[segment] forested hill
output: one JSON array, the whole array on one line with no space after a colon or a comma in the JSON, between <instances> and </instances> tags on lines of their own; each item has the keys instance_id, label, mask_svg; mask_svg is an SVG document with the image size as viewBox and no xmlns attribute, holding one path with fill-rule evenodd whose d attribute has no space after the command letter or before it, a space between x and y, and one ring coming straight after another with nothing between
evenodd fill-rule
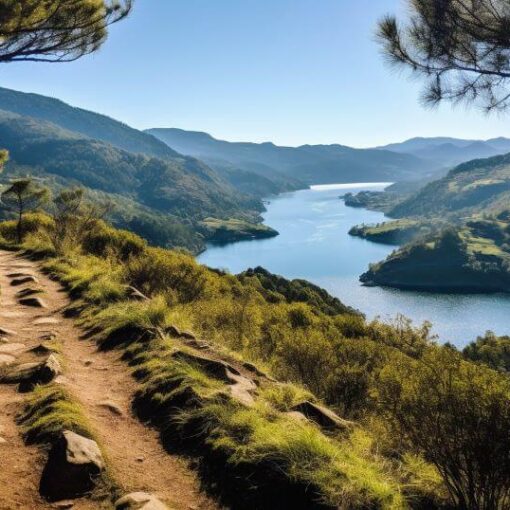
<instances>
[{"instance_id":1,"label":"forested hill","mask_svg":"<svg viewBox=\"0 0 510 510\"><path fill-rule=\"evenodd\" d=\"M165 144L149 134L139 131L109 117L79 108L73 107L57 99L30 93L24 93L0 87L0 109L50 122L68 130L99 140L106 142L118 148L135 153L143 153L160 158L174 157L178 154Z\"/></svg>"},{"instance_id":2,"label":"forested hill","mask_svg":"<svg viewBox=\"0 0 510 510\"><path fill-rule=\"evenodd\" d=\"M303 181L308 184L320 184L350 182L394 181L419 179L437 169L432 163L413 155L397 153L388 150L368 149L356 149L341 145L306 145L299 147L283 147L268 143L236 143L218 140L206 133L185 131L177 129L151 129L146 132L156 136L179 152L197 157L212 165L221 163L235 166L271 178L282 175Z\"/></svg>"},{"instance_id":3,"label":"forested hill","mask_svg":"<svg viewBox=\"0 0 510 510\"><path fill-rule=\"evenodd\" d=\"M176 245L172 232L163 232L160 240L157 233L146 236L146 230L163 227L165 218L170 222L178 222L189 230L190 239L182 245L195 250L201 245L197 225L203 218L212 217L223 219L237 217L254 221L263 207L259 200L241 194L205 164L191 157L180 156L162 159L124 151L104 142L83 137L83 135L66 130L49 122L0 110L0 133L1 147L10 150L11 160L6 172L7 179L14 173L30 174L47 179L51 175L67 185L78 184L94 190L116 195L117 211L122 226L128 226L156 243L172 246ZM127 209L125 200L129 200L131 206Z\"/></svg>"},{"instance_id":4,"label":"forested hill","mask_svg":"<svg viewBox=\"0 0 510 510\"><path fill-rule=\"evenodd\" d=\"M480 212L498 213L508 208L510 197L510 154L483 159L473 160L458 166L451 171L442 179L431 182L418 192L397 205L389 214L393 217L418 216L436 216L443 213L468 214L474 214Z\"/></svg>"}]
</instances>

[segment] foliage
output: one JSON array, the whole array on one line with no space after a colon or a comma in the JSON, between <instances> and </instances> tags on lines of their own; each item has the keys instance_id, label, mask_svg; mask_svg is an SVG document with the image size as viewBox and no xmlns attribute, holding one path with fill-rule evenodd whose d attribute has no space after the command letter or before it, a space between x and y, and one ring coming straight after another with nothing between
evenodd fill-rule
<instances>
[{"instance_id":1,"label":"foliage","mask_svg":"<svg viewBox=\"0 0 510 510\"><path fill-rule=\"evenodd\" d=\"M423 97L425 103L434 105L442 100L471 102L480 101L488 111L505 109L509 104L508 80L510 76L509 50L510 46L510 30L508 26L509 7L507 1L477 0L408 0L409 19L400 24L394 16L387 16L380 22L378 35L389 61L393 64L406 67L429 81Z\"/></svg>"},{"instance_id":2,"label":"foliage","mask_svg":"<svg viewBox=\"0 0 510 510\"><path fill-rule=\"evenodd\" d=\"M510 408L507 403L510 396L510 379L489 369L466 362L452 349L430 348L420 360L411 361L407 359L384 368L380 376L380 404L386 414L400 431L411 449L415 449L436 466L444 480L456 507L471 510L490 510L507 508L510 503L510 481L508 477L510 453Z\"/></svg>"},{"instance_id":3,"label":"foliage","mask_svg":"<svg viewBox=\"0 0 510 510\"><path fill-rule=\"evenodd\" d=\"M465 358L471 361L484 364L496 370L507 373L510 372L510 337L506 336L497 337L493 332L489 331L482 337L478 337L476 341L471 343L464 348L462 352Z\"/></svg>"},{"instance_id":4,"label":"foliage","mask_svg":"<svg viewBox=\"0 0 510 510\"><path fill-rule=\"evenodd\" d=\"M63 62L72 61L97 50L107 37L107 26L123 18L129 13L132 4L131 0L26 0L22 2L11 0L0 0L0 62L30 61L49 62Z\"/></svg>"},{"instance_id":5,"label":"foliage","mask_svg":"<svg viewBox=\"0 0 510 510\"><path fill-rule=\"evenodd\" d=\"M13 181L6 189L1 192L0 200L4 208L11 211L17 215L17 225L16 229L17 235L17 241L19 245L23 241L24 231L24 216L27 212L39 208L48 199L49 195L48 189L39 185L30 178L26 178Z\"/></svg>"},{"instance_id":6,"label":"foliage","mask_svg":"<svg viewBox=\"0 0 510 510\"><path fill-rule=\"evenodd\" d=\"M369 322L354 312L334 313L332 298L321 292L305 293L304 301L293 301L293 284L262 270L259 275L235 277L200 266L191 256L179 252L147 247L142 243L134 252L121 250L112 228L110 233L99 246L83 244L81 250L48 259L45 267L67 285L80 308L82 325L97 331L97 340L104 346L121 344L144 384L138 401L141 411L149 408L161 422L162 429L174 439L176 429L183 440L192 436L195 448L200 437L200 453L227 460L235 479L246 466L253 474L255 466L277 466L278 473L294 483L312 486L323 499L336 504L357 505L434 508L450 503L468 508L505 508L509 484L507 456L509 380L482 364L472 363L451 348L435 346L427 323L418 328L402 316L391 323ZM285 382L259 387L255 408L245 409L225 399L223 382L209 379L199 367L174 361L175 340L161 339L155 333L171 325L187 328L217 347L219 353L232 350L240 357L264 367ZM356 433L326 438L315 429L303 426L286 415L301 400L319 400L347 419L357 419ZM134 285L149 295L150 300L139 302L126 300L126 285ZM450 251L466 245L458 236L448 236L442 242ZM476 496L467 494L466 479L476 484ZM194 394L200 406L181 406ZM274 300L274 284L283 292Z\"/></svg>"}]
</instances>

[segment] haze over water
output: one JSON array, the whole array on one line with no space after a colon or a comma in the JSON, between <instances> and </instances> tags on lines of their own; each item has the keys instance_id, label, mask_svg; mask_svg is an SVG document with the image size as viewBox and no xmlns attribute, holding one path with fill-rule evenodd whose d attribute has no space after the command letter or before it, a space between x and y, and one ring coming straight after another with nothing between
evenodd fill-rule
<instances>
[{"instance_id":1,"label":"haze over water","mask_svg":"<svg viewBox=\"0 0 510 510\"><path fill-rule=\"evenodd\" d=\"M236 274L250 267L262 266L270 271L288 278L303 278L323 287L346 304L361 310L369 319L378 316L387 321L401 312L418 324L428 319L434 324L433 330L442 342L450 341L461 348L489 329L501 335L510 333L510 296L498 294L492 295L456 295L413 292L362 286L358 278L368 267L369 263L380 261L393 251L394 247L375 243L349 236L348 231L354 225L364 223L374 223L386 221L382 213L347 207L339 196L349 191L355 193L362 190L382 190L388 184L344 184L340 185L316 186L309 190L283 194L269 200L264 218L266 223L280 232L280 236L270 239L239 242L223 246L210 246L199 258L200 262L215 268L222 268Z\"/></svg>"}]
</instances>

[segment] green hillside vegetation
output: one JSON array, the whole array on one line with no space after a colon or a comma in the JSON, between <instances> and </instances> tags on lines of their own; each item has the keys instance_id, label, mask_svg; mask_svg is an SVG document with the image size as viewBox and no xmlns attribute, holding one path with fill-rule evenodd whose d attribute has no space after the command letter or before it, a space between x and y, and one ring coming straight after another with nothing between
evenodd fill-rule
<instances>
[{"instance_id":1,"label":"green hillside vegetation","mask_svg":"<svg viewBox=\"0 0 510 510\"><path fill-rule=\"evenodd\" d=\"M260 221L259 214L263 207L259 200L240 193L204 164L192 158L179 156L171 159L157 159L145 155L126 152L100 141L84 138L80 135L47 122L0 111L0 137L3 146L9 150L11 159L5 170L5 180L22 175L31 175L43 180L46 185L56 190L61 186L78 185L91 189L91 197L105 197L116 205L112 217L118 226L132 229L155 244L172 247L182 246L198 253L203 248L203 236L199 231L199 221L211 216L224 220L235 218L256 224Z\"/></svg>"},{"instance_id":2,"label":"green hillside vegetation","mask_svg":"<svg viewBox=\"0 0 510 510\"><path fill-rule=\"evenodd\" d=\"M83 135L79 138L87 137L105 142L119 149L134 153L142 153L162 159L179 156L176 152L153 136L130 127L125 124L103 115L70 106L60 100L40 95L20 92L0 87L0 110L10 111L25 117L31 117L38 120L46 121L59 126L66 130Z\"/></svg>"},{"instance_id":3,"label":"green hillside vegetation","mask_svg":"<svg viewBox=\"0 0 510 510\"><path fill-rule=\"evenodd\" d=\"M510 336L503 336L499 337L489 330L484 336L478 337L476 341L471 343L463 349L463 354L465 358L471 361L485 364L493 369L506 373L510 373Z\"/></svg>"},{"instance_id":4,"label":"green hillside vegetation","mask_svg":"<svg viewBox=\"0 0 510 510\"><path fill-rule=\"evenodd\" d=\"M422 221L411 219L403 219L385 222L373 225L362 225L352 227L348 234L353 236L384 244L399 245L409 242L419 237L427 236L433 231L439 228L438 224L431 222Z\"/></svg>"},{"instance_id":5,"label":"green hillside vegetation","mask_svg":"<svg viewBox=\"0 0 510 510\"><path fill-rule=\"evenodd\" d=\"M404 289L415 289L439 292L510 292L510 223L496 219L470 220L464 227L453 227L406 245L392 254L383 262L371 265L369 271L361 276L361 280L367 285L381 285Z\"/></svg>"},{"instance_id":6,"label":"green hillside vegetation","mask_svg":"<svg viewBox=\"0 0 510 510\"><path fill-rule=\"evenodd\" d=\"M49 122L62 128L88 138L102 141L118 149L137 154L144 154L161 159L167 159L171 160L182 156L166 144L151 134L134 129L121 122L115 120L106 116L71 106L56 99L35 94L28 94L0 87L0 110L5 110L42 121ZM211 158L208 162L224 179L241 192L261 198L272 194L304 188L306 185L290 176L286 176L262 165L247 165L241 168L237 165L221 160ZM183 152L183 154L193 155L193 152Z\"/></svg>"},{"instance_id":7,"label":"green hillside vegetation","mask_svg":"<svg viewBox=\"0 0 510 510\"><path fill-rule=\"evenodd\" d=\"M448 173L446 177L428 184L421 190L393 208L388 214L393 217L425 216L429 217L443 214L468 215L484 212L498 213L507 208L510 195L510 154L486 159L474 160L460 165Z\"/></svg>"},{"instance_id":8,"label":"green hillside vegetation","mask_svg":"<svg viewBox=\"0 0 510 510\"><path fill-rule=\"evenodd\" d=\"M261 239L274 237L278 235L277 231L261 223L258 224L250 223L246 221L237 219L221 220L214 218L207 218L199 223L201 231L210 242L221 244L245 240Z\"/></svg>"},{"instance_id":9,"label":"green hillside vegetation","mask_svg":"<svg viewBox=\"0 0 510 510\"><path fill-rule=\"evenodd\" d=\"M201 459L203 468L233 508L300 508L391 509L478 508L507 508L510 494L509 408L510 384L508 377L482 364L469 362L451 348L436 346L429 337L430 325L415 327L402 317L391 324L368 321L315 287L288 281L258 269L237 277L208 269L184 253L151 247L132 233L115 230L100 221L81 239L61 244L65 249L57 254L53 242L56 225L47 217L32 214L22 248L43 259L45 269L63 282L76 301L72 308L104 349L119 348L143 385L134 404L139 413L162 431L162 440ZM240 366L256 367L257 373L269 372L282 383L262 376L252 404L244 404L230 396L224 383L191 358L176 335L186 329ZM293 410L307 400L329 406L340 416L335 429L326 429L311 421L298 421ZM14 249L15 222L0 224L4 245ZM131 301L126 292L130 284L149 296L147 301Z\"/></svg>"},{"instance_id":10,"label":"green hillside vegetation","mask_svg":"<svg viewBox=\"0 0 510 510\"><path fill-rule=\"evenodd\" d=\"M387 213L397 205L402 199L401 195L386 190L382 192L372 191L362 191L356 194L348 193L340 197L345 202L346 206L356 208L364 208L369 210L380 211Z\"/></svg>"}]
</instances>

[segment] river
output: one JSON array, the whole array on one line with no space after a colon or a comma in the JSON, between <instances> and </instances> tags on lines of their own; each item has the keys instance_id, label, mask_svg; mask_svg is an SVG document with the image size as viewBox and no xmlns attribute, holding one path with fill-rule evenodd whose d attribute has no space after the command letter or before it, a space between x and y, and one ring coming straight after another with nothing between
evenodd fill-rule
<instances>
[{"instance_id":1,"label":"river","mask_svg":"<svg viewBox=\"0 0 510 510\"><path fill-rule=\"evenodd\" d=\"M246 241L220 246L211 245L199 258L200 262L211 267L225 269L235 274L251 267L262 266L270 271L288 278L303 278L323 287L343 302L362 311L369 318L379 317L383 320L390 320L400 313L410 318L417 324L427 320L433 324L433 331L443 343L448 341L461 348L489 329L499 334L510 334L510 296L498 294L490 295L456 295L415 292L373 287L365 287L360 284L359 275L366 271L369 263L383 260L395 248L348 236L348 231L354 225L364 223L375 223L385 221L382 213L346 207L339 196L349 191L355 193L362 190L382 190L388 184L377 183L373 184L351 184L315 186L308 190L282 194L269 200L264 218L265 223L279 231L281 235L272 239Z\"/></svg>"}]
</instances>

